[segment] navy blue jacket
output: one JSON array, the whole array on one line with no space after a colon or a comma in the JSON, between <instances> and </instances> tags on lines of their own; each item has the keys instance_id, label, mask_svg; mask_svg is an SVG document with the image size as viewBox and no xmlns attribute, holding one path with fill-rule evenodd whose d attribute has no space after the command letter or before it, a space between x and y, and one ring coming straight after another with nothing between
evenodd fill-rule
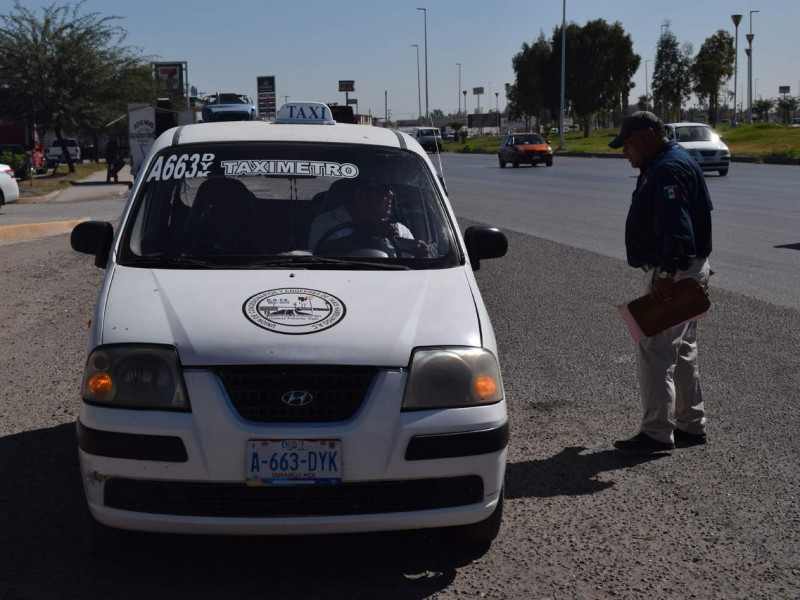
<instances>
[{"instance_id":1,"label":"navy blue jacket","mask_svg":"<svg viewBox=\"0 0 800 600\"><path fill-rule=\"evenodd\" d=\"M626 221L625 240L628 264L634 267L641 267L646 264L660 267L665 271L673 273L687 268L695 258L709 256L712 250L711 217L712 203L703 173L694 159L675 142L668 142L640 173Z\"/></svg>"}]
</instances>

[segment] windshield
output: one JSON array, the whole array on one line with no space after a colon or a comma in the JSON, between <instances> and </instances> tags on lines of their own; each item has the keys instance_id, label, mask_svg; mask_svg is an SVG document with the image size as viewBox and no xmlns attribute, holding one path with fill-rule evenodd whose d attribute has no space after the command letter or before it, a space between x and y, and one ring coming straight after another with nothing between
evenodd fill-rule
<instances>
[{"instance_id":1,"label":"windshield","mask_svg":"<svg viewBox=\"0 0 800 600\"><path fill-rule=\"evenodd\" d=\"M675 139L679 142L713 141L716 141L718 138L712 129L706 126L679 126L675 128Z\"/></svg>"},{"instance_id":2,"label":"windshield","mask_svg":"<svg viewBox=\"0 0 800 600\"><path fill-rule=\"evenodd\" d=\"M220 94L217 96L212 96L206 99L208 104L249 104L250 100L247 96L235 94L228 93L224 94Z\"/></svg>"},{"instance_id":3,"label":"windshield","mask_svg":"<svg viewBox=\"0 0 800 600\"><path fill-rule=\"evenodd\" d=\"M360 145L272 143L186 145L162 151L150 164L124 227L119 264L172 268L275 267L341 268L353 265L392 268L442 268L460 264L453 229L426 164L413 153L392 149Z\"/></svg>"},{"instance_id":4,"label":"windshield","mask_svg":"<svg viewBox=\"0 0 800 600\"><path fill-rule=\"evenodd\" d=\"M525 135L519 135L515 136L511 139L510 143L514 145L542 144L545 143L544 139L538 134L529 134Z\"/></svg>"}]
</instances>

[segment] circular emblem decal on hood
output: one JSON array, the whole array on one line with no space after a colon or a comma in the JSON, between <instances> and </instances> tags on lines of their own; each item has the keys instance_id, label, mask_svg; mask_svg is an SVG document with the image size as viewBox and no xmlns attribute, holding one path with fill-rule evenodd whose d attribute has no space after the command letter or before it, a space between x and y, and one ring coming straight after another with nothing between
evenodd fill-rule
<instances>
[{"instance_id":1,"label":"circular emblem decal on hood","mask_svg":"<svg viewBox=\"0 0 800 600\"><path fill-rule=\"evenodd\" d=\"M281 288L258 293L247 299L243 306L243 314L252 322L262 328L282 334L297 335L319 332L334 326L344 318L346 310L341 300L329 294L316 290L301 288Z\"/></svg>"}]
</instances>

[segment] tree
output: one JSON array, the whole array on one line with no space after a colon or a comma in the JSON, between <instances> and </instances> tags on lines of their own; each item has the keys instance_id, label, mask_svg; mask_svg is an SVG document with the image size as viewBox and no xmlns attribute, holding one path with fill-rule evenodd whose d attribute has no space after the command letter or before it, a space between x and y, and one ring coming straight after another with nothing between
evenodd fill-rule
<instances>
[{"instance_id":1,"label":"tree","mask_svg":"<svg viewBox=\"0 0 800 600\"><path fill-rule=\"evenodd\" d=\"M704 41L691 67L691 72L694 82L694 91L699 99L708 103L708 122L716 126L720 94L723 85L733 74L733 63L735 56L733 37L726 30L718 30L715 34Z\"/></svg>"},{"instance_id":2,"label":"tree","mask_svg":"<svg viewBox=\"0 0 800 600\"><path fill-rule=\"evenodd\" d=\"M550 44L541 31L539 37L532 45L523 43L521 52L514 56L512 60L512 65L515 72L515 83L509 86L507 90L507 100L511 117L524 119L526 129L530 129L530 118L539 116L543 108L554 106L546 101L554 96L558 81L552 77L552 50Z\"/></svg>"},{"instance_id":3,"label":"tree","mask_svg":"<svg viewBox=\"0 0 800 600\"><path fill-rule=\"evenodd\" d=\"M763 122L769 122L769 113L775 105L775 100L771 99L763 99L759 98L758 100L753 102L753 108L759 120Z\"/></svg>"},{"instance_id":4,"label":"tree","mask_svg":"<svg viewBox=\"0 0 800 600\"><path fill-rule=\"evenodd\" d=\"M103 16L96 12L81 14L82 3L43 7L41 18L15 0L13 10L0 14L0 87L9 90L8 107L12 115L32 120L42 134L52 128L67 157L69 171L74 174L75 168L67 152L63 134L100 131L110 120L109 115L124 111L126 102L151 100L155 94L155 83L147 68L150 60L122 43L127 33L115 24L120 17Z\"/></svg>"},{"instance_id":5,"label":"tree","mask_svg":"<svg viewBox=\"0 0 800 600\"><path fill-rule=\"evenodd\" d=\"M566 63L565 101L583 122L584 136L588 137L592 118L598 111L621 107L625 109L633 75L640 64L640 57L633 53L631 40L618 22L611 25L600 18L581 27L574 23L568 24L566 30ZM557 115L560 109L561 67L561 27L557 25L549 41L542 32L534 45L523 44L522 51L512 60L517 79L508 91L509 109L512 117L524 117L527 125L528 119L549 110L551 115Z\"/></svg>"},{"instance_id":6,"label":"tree","mask_svg":"<svg viewBox=\"0 0 800 600\"><path fill-rule=\"evenodd\" d=\"M789 124L791 119L798 109L799 104L798 99L792 96L784 96L783 98L777 99L776 106L780 113L782 124Z\"/></svg>"},{"instance_id":7,"label":"tree","mask_svg":"<svg viewBox=\"0 0 800 600\"><path fill-rule=\"evenodd\" d=\"M655 112L665 121L679 120L680 116L681 105L690 98L692 90L692 80L690 70L692 49L690 44L680 48L677 39L668 28L660 37L658 42L651 88Z\"/></svg>"},{"instance_id":8,"label":"tree","mask_svg":"<svg viewBox=\"0 0 800 600\"><path fill-rule=\"evenodd\" d=\"M631 80L641 61L641 57L633 52L632 41L618 22L610 25L603 19L596 19L581 27L574 24L568 25L566 33L566 70L565 95L570 101L573 110L583 123L584 137L589 137L592 118L597 112L627 109L627 99L631 86ZM561 57L561 46L556 44L561 38L561 30L558 26L553 33L553 62L560 65Z\"/></svg>"}]
</instances>

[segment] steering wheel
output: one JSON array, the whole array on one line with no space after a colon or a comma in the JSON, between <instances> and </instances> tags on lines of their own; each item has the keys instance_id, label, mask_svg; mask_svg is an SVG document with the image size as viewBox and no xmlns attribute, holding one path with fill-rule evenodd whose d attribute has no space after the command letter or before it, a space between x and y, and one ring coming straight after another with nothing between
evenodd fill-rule
<instances>
[{"instance_id":1,"label":"steering wheel","mask_svg":"<svg viewBox=\"0 0 800 600\"><path fill-rule=\"evenodd\" d=\"M335 225L324 232L320 237L313 251L314 254L325 254L326 246L341 245L346 252L367 248L386 251L386 247L379 243L376 225L372 223L350 221ZM386 236L395 252L396 257L402 257L402 252L395 235ZM331 239L335 234L344 230L351 230L350 234L335 239Z\"/></svg>"}]
</instances>

